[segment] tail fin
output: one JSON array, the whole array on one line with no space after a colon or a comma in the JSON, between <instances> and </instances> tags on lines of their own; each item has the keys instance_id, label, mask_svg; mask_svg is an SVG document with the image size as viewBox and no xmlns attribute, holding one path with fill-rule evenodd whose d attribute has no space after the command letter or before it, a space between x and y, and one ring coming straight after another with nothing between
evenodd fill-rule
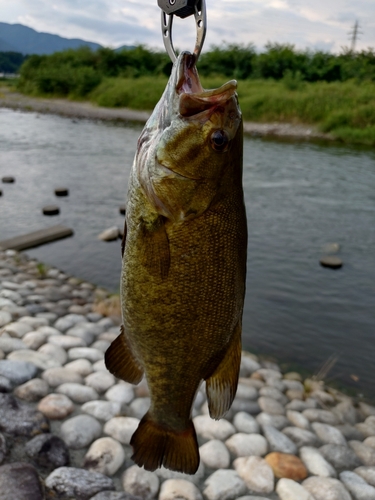
<instances>
[{"instance_id":1,"label":"tail fin","mask_svg":"<svg viewBox=\"0 0 375 500\"><path fill-rule=\"evenodd\" d=\"M172 470L189 474L193 474L197 471L200 461L196 434L192 420L187 429L181 432L177 432L162 426L154 422L148 412L143 418L131 439L130 443L133 447L133 454L132 458L137 465L142 466L147 470L152 471L162 466Z\"/></svg>"}]
</instances>

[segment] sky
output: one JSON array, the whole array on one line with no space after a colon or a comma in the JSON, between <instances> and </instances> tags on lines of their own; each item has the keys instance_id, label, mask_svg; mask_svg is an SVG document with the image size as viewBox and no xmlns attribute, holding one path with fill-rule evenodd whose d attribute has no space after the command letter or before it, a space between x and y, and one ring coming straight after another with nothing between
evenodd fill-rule
<instances>
[{"instance_id":1,"label":"sky","mask_svg":"<svg viewBox=\"0 0 375 500\"><path fill-rule=\"evenodd\" d=\"M224 42L242 44L253 43L258 50L262 50L267 42L292 43L299 49L318 49L338 53L342 47L350 45L350 32L358 19L361 32L356 46L358 50L375 47L375 0L206 0L207 10L207 34L204 48L207 50L211 45L220 45ZM114 48L124 45L143 44L149 47L163 48L160 24L160 10L155 0L0 0L0 22L21 23L41 32L56 34L68 38L80 38ZM193 50L195 39L194 18L181 19L174 17L173 40L175 46L181 50Z\"/></svg>"}]
</instances>

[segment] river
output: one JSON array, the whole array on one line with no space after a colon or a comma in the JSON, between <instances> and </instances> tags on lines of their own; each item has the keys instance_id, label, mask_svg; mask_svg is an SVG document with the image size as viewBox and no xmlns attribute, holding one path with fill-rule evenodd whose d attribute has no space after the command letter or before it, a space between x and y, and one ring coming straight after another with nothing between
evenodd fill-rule
<instances>
[{"instance_id":1,"label":"river","mask_svg":"<svg viewBox=\"0 0 375 500\"><path fill-rule=\"evenodd\" d=\"M352 388L375 399L374 368L375 346L375 151L370 149L303 142L280 142L245 137L244 146L244 184L249 234L247 289L243 326L243 345L251 351L272 356L286 366L316 373L324 362L333 356L338 359L326 379ZM98 240L96 235L112 225L123 226L123 218L119 213L119 206L125 202L128 176L141 126L127 126L0 109L0 176L13 175L16 179L15 184L0 184L3 194L0 198L0 240L60 223L74 229L74 237L29 250L28 254L69 273L118 292L121 262L119 242L105 243ZM338 255L345 264L338 270L322 268L319 264L325 245L336 242L340 248ZM61 209L60 215L53 217L42 216L41 208L49 204L58 204ZM66 198L55 198L54 189L59 186L68 187L71 194Z\"/></svg>"}]
</instances>

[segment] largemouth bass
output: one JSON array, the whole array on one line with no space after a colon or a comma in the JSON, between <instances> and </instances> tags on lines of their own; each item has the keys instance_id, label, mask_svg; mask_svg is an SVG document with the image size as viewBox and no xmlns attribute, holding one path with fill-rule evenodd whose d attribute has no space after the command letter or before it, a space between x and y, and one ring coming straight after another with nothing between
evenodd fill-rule
<instances>
[{"instance_id":1,"label":"largemouth bass","mask_svg":"<svg viewBox=\"0 0 375 500\"><path fill-rule=\"evenodd\" d=\"M106 367L117 377L134 384L139 383L145 373L150 393L151 405L132 437L133 461L151 472L160 466L191 474L195 473L199 464L198 444L191 414L193 401L201 383L205 380L210 417L220 419L231 406L237 389L241 352L241 326L245 288L247 237L247 228L242 185L242 160L243 152L242 117L238 105L235 81L230 81L218 89L205 91L201 86L195 64L195 56L185 52L179 55L164 93L140 136L130 176L123 246L121 293L123 324L121 334L108 349L105 356Z\"/></svg>"}]
</instances>

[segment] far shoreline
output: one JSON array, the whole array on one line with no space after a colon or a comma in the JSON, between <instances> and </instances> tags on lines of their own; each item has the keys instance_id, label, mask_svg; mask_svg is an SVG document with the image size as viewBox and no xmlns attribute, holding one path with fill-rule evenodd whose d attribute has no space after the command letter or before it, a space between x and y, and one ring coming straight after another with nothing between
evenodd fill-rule
<instances>
[{"instance_id":1,"label":"far shoreline","mask_svg":"<svg viewBox=\"0 0 375 500\"><path fill-rule=\"evenodd\" d=\"M146 111L139 111L126 108L108 108L96 106L89 102L73 101L66 99L30 97L14 91L4 86L0 88L0 108L6 108L20 111L31 112L36 112L46 114L54 114L71 118L97 120L120 122L134 122L145 123L152 112ZM284 123L268 123L244 122L244 133L252 136L261 137L269 137L300 140L321 140L332 141L335 139L331 135L320 132L316 127L311 125Z\"/></svg>"}]
</instances>

